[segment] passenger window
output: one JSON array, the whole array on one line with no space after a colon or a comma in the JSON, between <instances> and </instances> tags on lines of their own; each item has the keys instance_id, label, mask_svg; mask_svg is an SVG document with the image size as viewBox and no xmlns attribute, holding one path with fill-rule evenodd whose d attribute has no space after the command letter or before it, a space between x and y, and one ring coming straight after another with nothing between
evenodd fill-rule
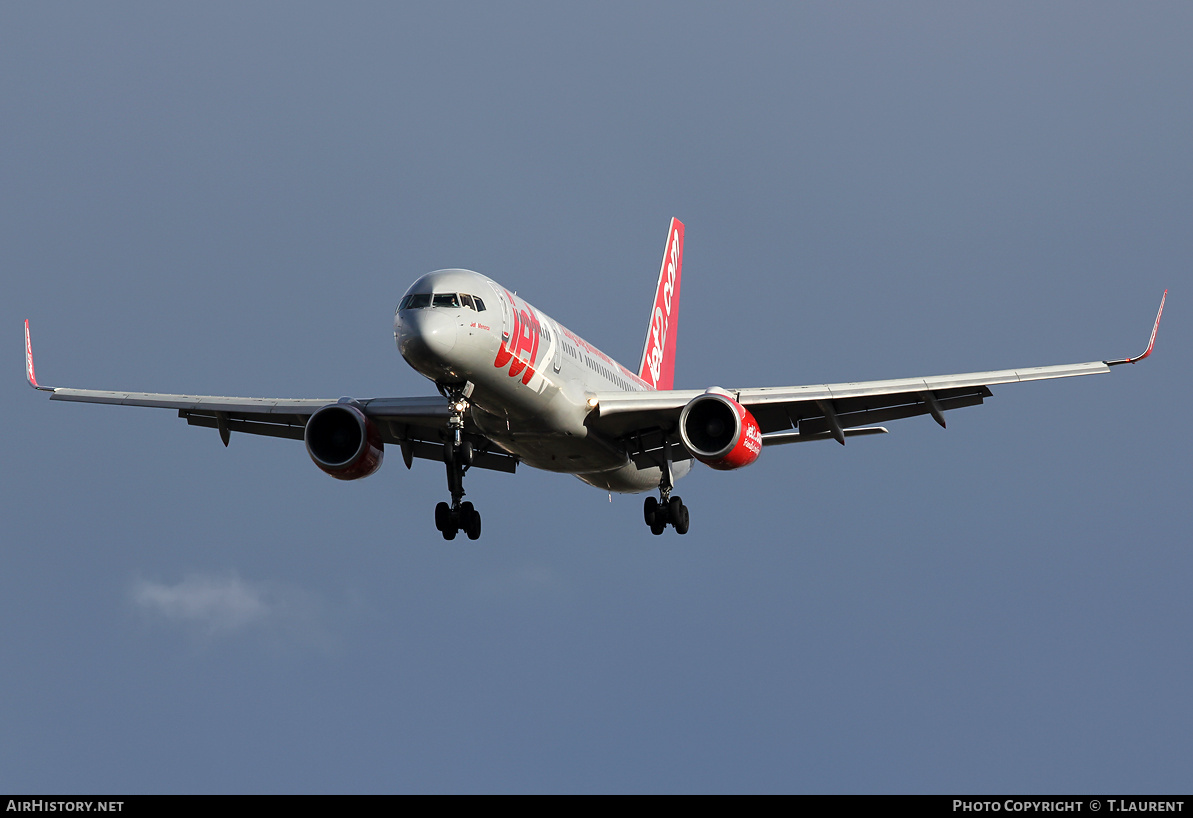
<instances>
[{"instance_id":1,"label":"passenger window","mask_svg":"<svg viewBox=\"0 0 1193 818\"><path fill-rule=\"evenodd\" d=\"M473 301L472 296L467 294L461 294L460 298L462 302L464 307L475 310L475 307Z\"/></svg>"},{"instance_id":2,"label":"passenger window","mask_svg":"<svg viewBox=\"0 0 1193 818\"><path fill-rule=\"evenodd\" d=\"M436 293L433 298L433 306L437 308L445 307L450 308L459 308L459 300L456 293Z\"/></svg>"}]
</instances>

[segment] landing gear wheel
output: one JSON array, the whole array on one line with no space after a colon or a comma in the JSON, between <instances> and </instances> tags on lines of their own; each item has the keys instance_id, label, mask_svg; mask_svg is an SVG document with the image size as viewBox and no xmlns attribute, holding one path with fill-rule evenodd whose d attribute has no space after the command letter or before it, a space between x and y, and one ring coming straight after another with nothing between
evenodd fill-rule
<instances>
[{"instance_id":1,"label":"landing gear wheel","mask_svg":"<svg viewBox=\"0 0 1193 818\"><path fill-rule=\"evenodd\" d=\"M689 515L688 508L680 502L678 513L675 512L674 507L671 508L672 524L678 534L683 535L687 533L689 529ZM672 503L676 502L679 498L673 498Z\"/></svg>"},{"instance_id":2,"label":"landing gear wheel","mask_svg":"<svg viewBox=\"0 0 1193 818\"><path fill-rule=\"evenodd\" d=\"M683 505L681 499L677 496L672 496L667 503L667 512L668 522L674 523L679 517Z\"/></svg>"},{"instance_id":3,"label":"landing gear wheel","mask_svg":"<svg viewBox=\"0 0 1193 818\"><path fill-rule=\"evenodd\" d=\"M458 532L458 528L455 522L451 521L442 531L442 534L445 540L453 540Z\"/></svg>"},{"instance_id":4,"label":"landing gear wheel","mask_svg":"<svg viewBox=\"0 0 1193 818\"><path fill-rule=\"evenodd\" d=\"M644 519L646 524L653 527L659 505L657 500L652 496L647 496L644 502Z\"/></svg>"},{"instance_id":5,"label":"landing gear wheel","mask_svg":"<svg viewBox=\"0 0 1193 818\"><path fill-rule=\"evenodd\" d=\"M481 517L470 502L466 502L461 505L460 514L461 527L465 532L470 540L477 540L481 532Z\"/></svg>"},{"instance_id":6,"label":"landing gear wheel","mask_svg":"<svg viewBox=\"0 0 1193 818\"><path fill-rule=\"evenodd\" d=\"M461 466L467 468L473 466L473 458L474 452L472 442L465 440L460 445L455 457Z\"/></svg>"},{"instance_id":7,"label":"landing gear wheel","mask_svg":"<svg viewBox=\"0 0 1193 818\"><path fill-rule=\"evenodd\" d=\"M643 513L644 519L654 535L661 535L668 525L674 527L677 533L681 535L688 533L690 521L688 508L682 503L681 497L671 496L669 487L661 487L660 492L662 496L661 500L651 497L644 498Z\"/></svg>"},{"instance_id":8,"label":"landing gear wheel","mask_svg":"<svg viewBox=\"0 0 1193 818\"><path fill-rule=\"evenodd\" d=\"M435 523L436 529L443 533L451 522L451 510L449 505L445 502L439 502L435 508Z\"/></svg>"}]
</instances>

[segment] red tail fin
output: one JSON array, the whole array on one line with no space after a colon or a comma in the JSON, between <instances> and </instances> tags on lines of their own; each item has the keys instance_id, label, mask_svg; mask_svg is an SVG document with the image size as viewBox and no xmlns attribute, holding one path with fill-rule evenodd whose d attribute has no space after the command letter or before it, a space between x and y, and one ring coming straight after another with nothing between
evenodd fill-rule
<instances>
[{"instance_id":1,"label":"red tail fin","mask_svg":"<svg viewBox=\"0 0 1193 818\"><path fill-rule=\"evenodd\" d=\"M658 390L668 390L673 388L674 366L681 278L684 226L679 220L672 218L669 230L655 297L643 351L639 377Z\"/></svg>"}]
</instances>

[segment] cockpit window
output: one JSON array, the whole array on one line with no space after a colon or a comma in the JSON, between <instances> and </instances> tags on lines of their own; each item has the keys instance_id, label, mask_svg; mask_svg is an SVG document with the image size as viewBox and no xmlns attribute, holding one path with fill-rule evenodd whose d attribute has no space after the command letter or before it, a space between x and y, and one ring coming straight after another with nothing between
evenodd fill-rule
<instances>
[{"instance_id":1,"label":"cockpit window","mask_svg":"<svg viewBox=\"0 0 1193 818\"><path fill-rule=\"evenodd\" d=\"M485 311L485 306L481 298L467 294L449 293L438 293L434 294L409 294L403 297L398 306L397 310L418 309L430 307L441 308L457 308L465 307L479 311Z\"/></svg>"}]
</instances>

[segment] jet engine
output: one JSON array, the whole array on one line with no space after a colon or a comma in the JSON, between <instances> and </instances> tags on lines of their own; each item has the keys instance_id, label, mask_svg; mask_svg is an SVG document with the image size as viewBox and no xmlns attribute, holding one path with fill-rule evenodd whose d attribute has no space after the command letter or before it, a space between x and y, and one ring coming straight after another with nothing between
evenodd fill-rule
<instances>
[{"instance_id":1,"label":"jet engine","mask_svg":"<svg viewBox=\"0 0 1193 818\"><path fill-rule=\"evenodd\" d=\"M733 470L753 463L759 456L762 446L762 436L759 425L751 413L723 390L713 388L690 401L681 412L679 422L680 433L683 444L694 457L712 468L720 470Z\"/></svg>"},{"instance_id":2,"label":"jet engine","mask_svg":"<svg viewBox=\"0 0 1193 818\"><path fill-rule=\"evenodd\" d=\"M304 439L309 456L319 468L337 479L352 480L369 476L380 468L383 458L383 444L379 430L359 408L349 403L338 403L322 407L310 417L305 428Z\"/></svg>"}]
</instances>

